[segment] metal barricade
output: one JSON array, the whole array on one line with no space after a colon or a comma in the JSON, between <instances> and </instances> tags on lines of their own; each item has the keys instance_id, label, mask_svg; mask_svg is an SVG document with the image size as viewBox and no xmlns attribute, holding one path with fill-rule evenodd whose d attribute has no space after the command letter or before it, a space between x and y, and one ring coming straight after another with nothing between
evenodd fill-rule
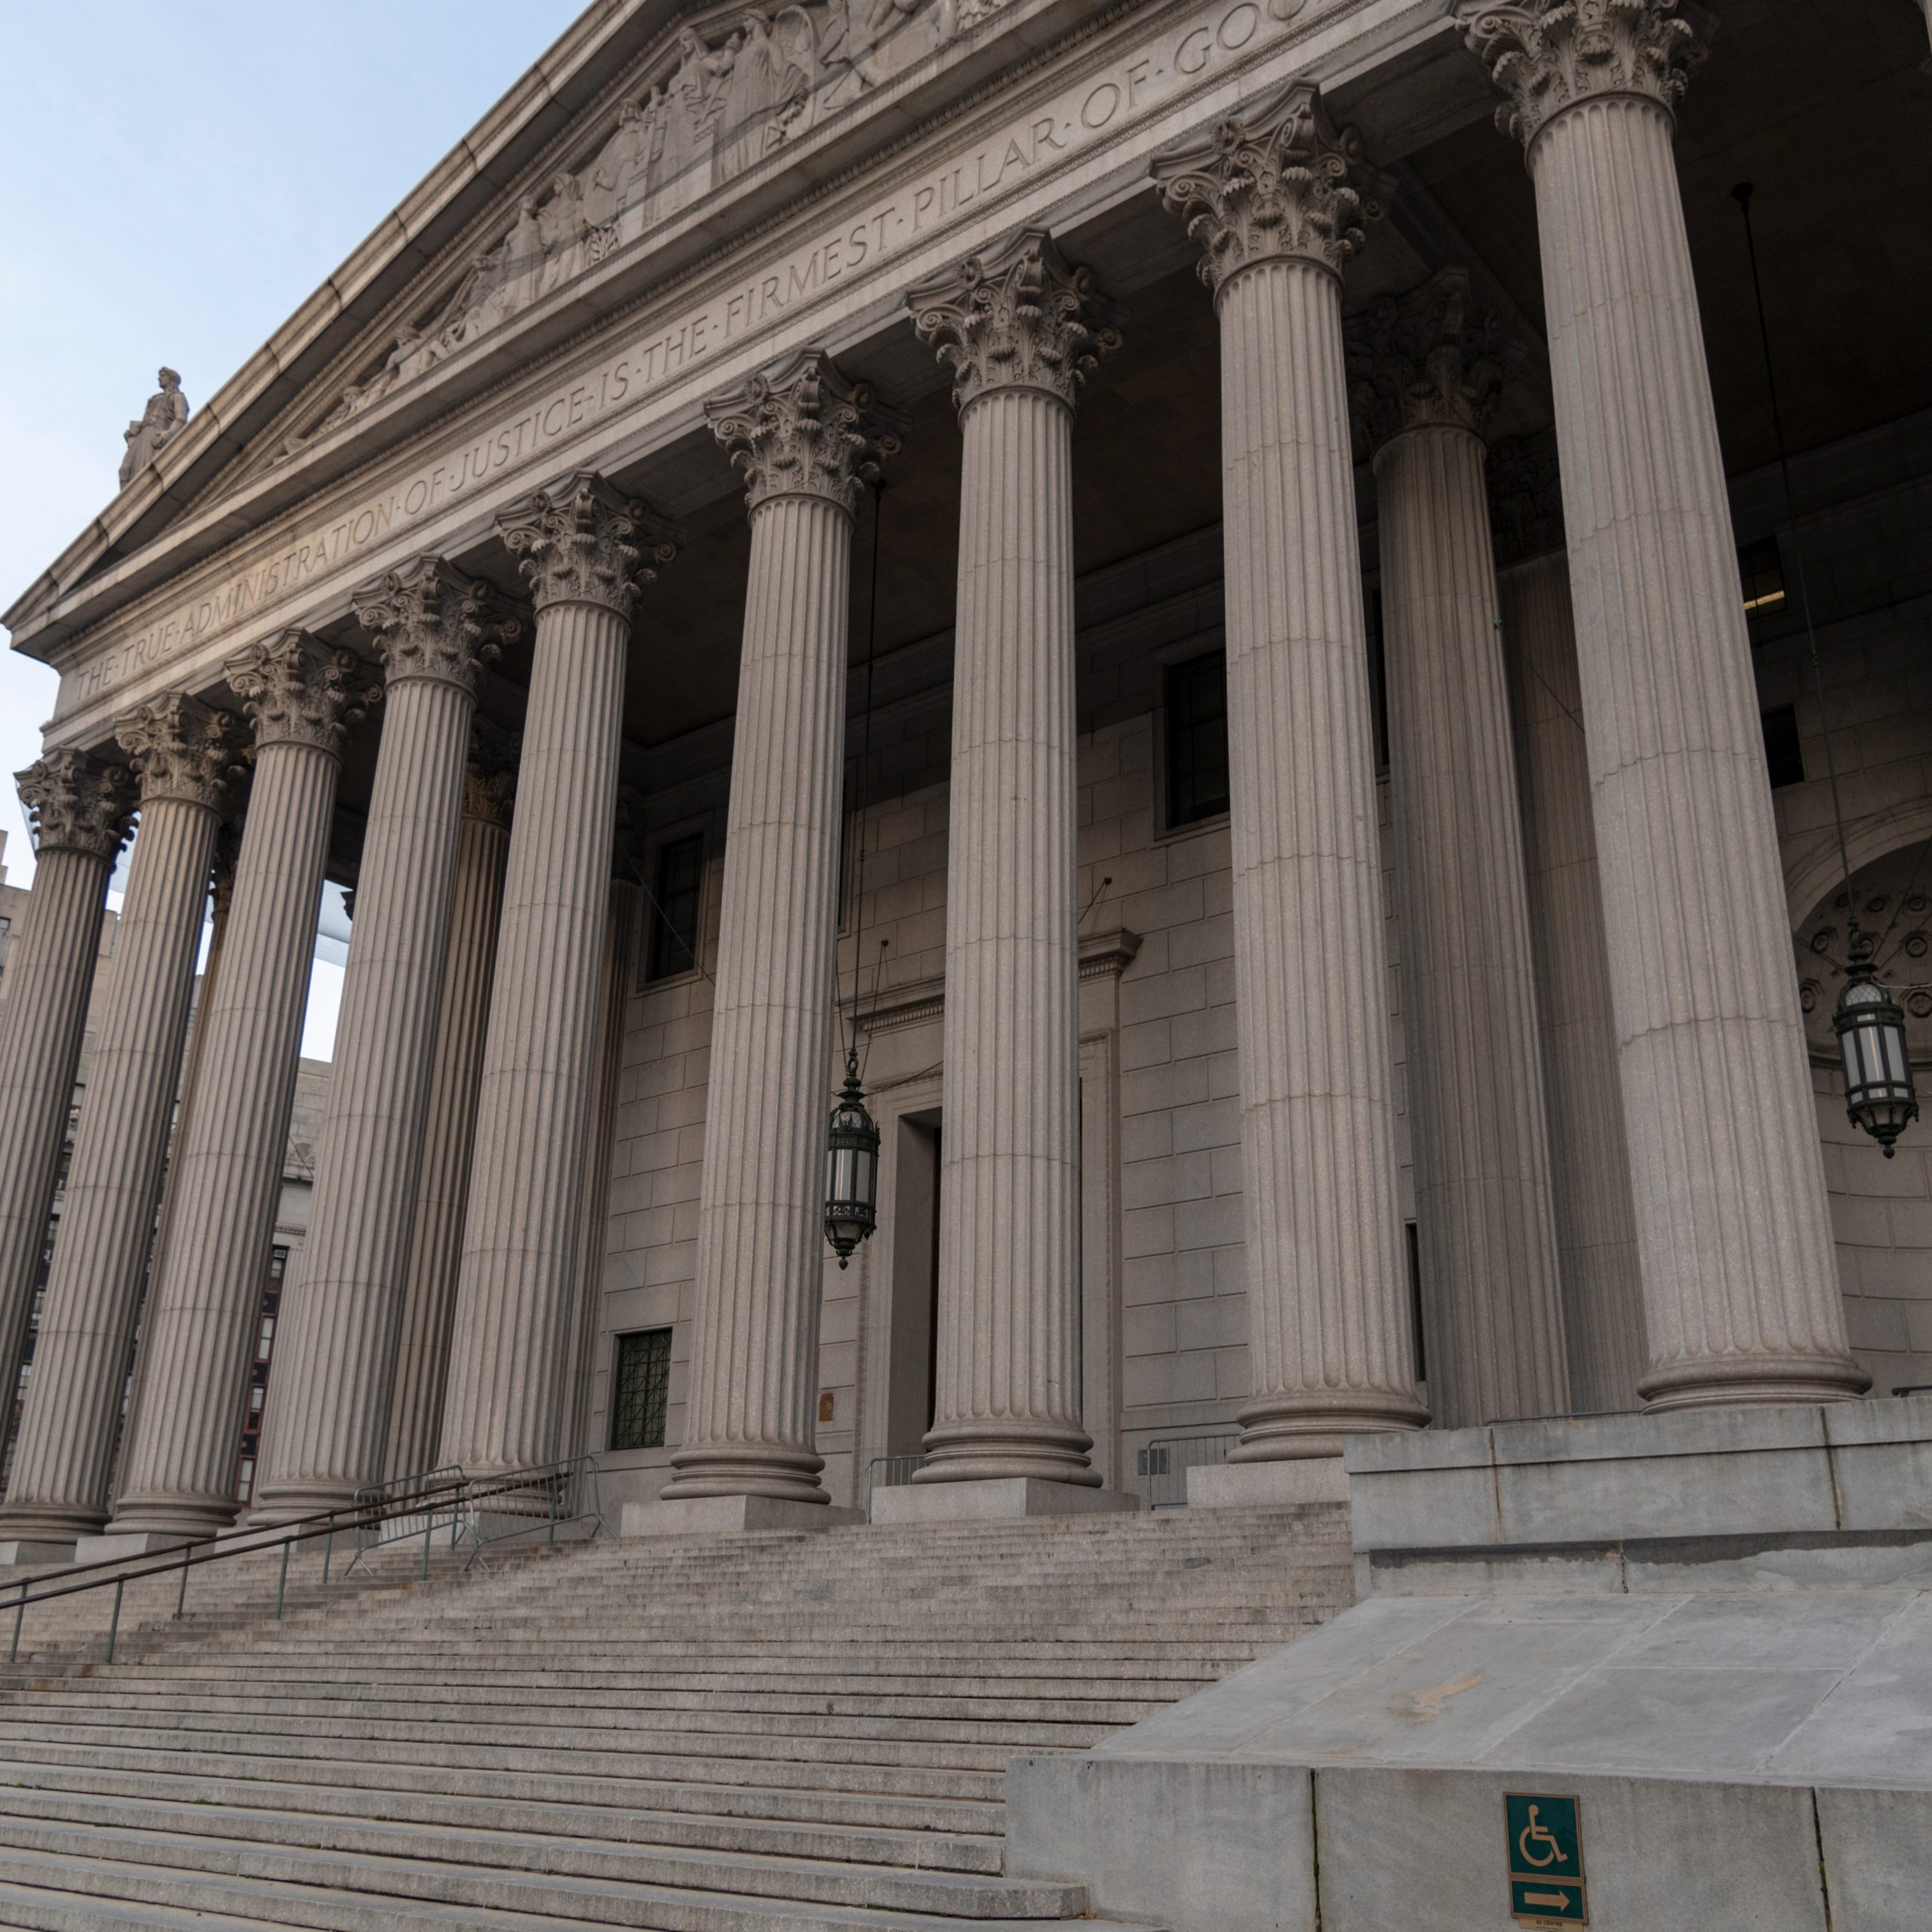
<instances>
[{"instance_id":1,"label":"metal barricade","mask_svg":"<svg viewBox=\"0 0 1932 1932\"><path fill-rule=\"evenodd\" d=\"M1239 1430L1229 1429L1206 1433L1154 1439L1140 1452L1140 1473L1146 1479L1149 1506L1152 1509L1185 1506L1187 1500L1186 1471L1192 1467L1226 1464L1232 1446L1239 1438Z\"/></svg>"},{"instance_id":2,"label":"metal barricade","mask_svg":"<svg viewBox=\"0 0 1932 1932\"><path fill-rule=\"evenodd\" d=\"M867 1463L865 1500L866 1515L869 1521L872 1494L877 1488L902 1486L910 1484L915 1472L930 1460L925 1454L916 1454L875 1457Z\"/></svg>"},{"instance_id":3,"label":"metal barricade","mask_svg":"<svg viewBox=\"0 0 1932 1932\"><path fill-rule=\"evenodd\" d=\"M448 1546L454 1548L465 1534L464 1497L468 1479L460 1466L447 1465L436 1469L363 1487L355 1492L354 1508L367 1513L355 1529L355 1557L349 1568L373 1574L366 1560L369 1552L389 1544L421 1543L423 1571L426 1575L432 1547L439 1535L446 1536ZM421 1505L391 1514L392 1506L398 1501Z\"/></svg>"},{"instance_id":4,"label":"metal barricade","mask_svg":"<svg viewBox=\"0 0 1932 1932\"><path fill-rule=\"evenodd\" d=\"M463 1534L473 1546L466 1569L480 1562L486 1571L490 1567L482 1552L487 1545L519 1539L555 1543L559 1530L589 1524L588 1534L577 1540L589 1540L610 1530L601 1509L599 1464L593 1457L583 1456L469 1479L463 1490Z\"/></svg>"}]
</instances>

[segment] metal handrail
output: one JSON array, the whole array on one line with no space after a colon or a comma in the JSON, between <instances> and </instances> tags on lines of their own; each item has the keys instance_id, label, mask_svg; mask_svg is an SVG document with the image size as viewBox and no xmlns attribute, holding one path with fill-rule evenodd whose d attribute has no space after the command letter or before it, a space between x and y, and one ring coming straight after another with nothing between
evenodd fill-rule
<instances>
[{"instance_id":1,"label":"metal handrail","mask_svg":"<svg viewBox=\"0 0 1932 1932\"><path fill-rule=\"evenodd\" d=\"M528 1503L542 1497L549 1507L541 1520L549 1546L554 1546L558 1527L586 1520L592 1523L589 1540L610 1531L601 1509L601 1469L595 1457L583 1455L468 1479L460 1503L460 1530L452 1528L452 1548L461 1534L474 1546L465 1571L480 1562L486 1572L490 1567L482 1550L486 1543L533 1534L540 1519L533 1509L502 1509L494 1513L511 1518L512 1527L489 1533L482 1527L487 1513L478 1506L490 1500L515 1498ZM574 1506L561 1510L567 1499Z\"/></svg>"},{"instance_id":2,"label":"metal handrail","mask_svg":"<svg viewBox=\"0 0 1932 1932\"><path fill-rule=\"evenodd\" d=\"M113 1662L126 1583L180 1571L181 1582L174 1617L184 1614L188 1575L192 1568L279 1547L283 1555L278 1580L275 1617L283 1614L290 1552L296 1544L325 1537L330 1539L322 1581L327 1583L334 1536L384 1515L420 1510L426 1500L444 1491L445 1484L410 1492L374 1510L356 1508L315 1512L259 1533L245 1533L226 1543L183 1542L177 1549L161 1552L162 1559L144 1567L128 1567L141 1559L104 1558L63 1571L55 1586L35 1591L32 1578L23 1579L12 1605L15 1613L8 1663L16 1663L25 1608L34 1604L114 1586L115 1594L106 1660ZM115 1574L93 1575L103 1570Z\"/></svg>"},{"instance_id":3,"label":"metal handrail","mask_svg":"<svg viewBox=\"0 0 1932 1932\"><path fill-rule=\"evenodd\" d=\"M877 1487L905 1486L911 1482L917 1472L931 1458L924 1451L873 1457L868 1463L866 1472L865 1511L869 1521L872 1495ZM883 1483L879 1479L877 1472L883 1467L888 1472Z\"/></svg>"},{"instance_id":4,"label":"metal handrail","mask_svg":"<svg viewBox=\"0 0 1932 1932\"><path fill-rule=\"evenodd\" d=\"M1186 1506L1185 1476L1189 1468L1223 1465L1228 1460L1228 1449L1240 1438L1238 1429L1222 1429L1154 1438L1145 1445L1144 1453L1149 1509ZM1182 1479L1178 1496L1166 1494L1162 1484L1177 1478ZM1207 1454L1189 1453L1205 1447Z\"/></svg>"}]
</instances>

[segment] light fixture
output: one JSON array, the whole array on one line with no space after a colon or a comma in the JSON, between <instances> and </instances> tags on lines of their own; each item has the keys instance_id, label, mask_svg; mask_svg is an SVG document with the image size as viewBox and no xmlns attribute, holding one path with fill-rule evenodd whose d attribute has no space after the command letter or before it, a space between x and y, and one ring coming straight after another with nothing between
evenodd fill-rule
<instances>
[{"instance_id":1,"label":"light fixture","mask_svg":"<svg viewBox=\"0 0 1932 1932\"><path fill-rule=\"evenodd\" d=\"M1887 1158L1894 1158L1896 1139L1919 1112L1908 1054L1903 1011L1878 977L1875 959L1875 940L1854 921L1850 934L1850 953L1845 984L1836 1004L1832 1023L1839 1041L1844 1065L1847 1113L1851 1122L1880 1143Z\"/></svg>"},{"instance_id":2,"label":"light fixture","mask_svg":"<svg viewBox=\"0 0 1932 1932\"><path fill-rule=\"evenodd\" d=\"M864 1103L855 1051L848 1054L846 1081L832 1112L829 1128L824 1230L843 1271L856 1248L874 1232L876 1224L879 1131Z\"/></svg>"}]
</instances>

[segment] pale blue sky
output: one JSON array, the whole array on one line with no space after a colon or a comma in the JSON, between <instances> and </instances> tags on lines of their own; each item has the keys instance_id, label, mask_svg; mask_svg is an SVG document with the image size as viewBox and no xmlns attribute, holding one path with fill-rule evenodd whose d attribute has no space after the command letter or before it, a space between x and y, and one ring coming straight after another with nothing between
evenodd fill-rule
<instances>
[{"instance_id":1,"label":"pale blue sky","mask_svg":"<svg viewBox=\"0 0 1932 1932\"><path fill-rule=\"evenodd\" d=\"M139 414L163 361L180 371L191 405L204 403L549 45L579 11L579 0L0 0L0 63L11 82L0 127L0 180L8 185L0 245L0 608L12 602L114 494L125 423ZM37 757L57 680L48 669L10 651L0 654L0 816L10 882L26 882L32 859L11 775ZM316 993L317 1022L331 1017L334 969L321 968ZM333 1027L311 1028L312 1051Z\"/></svg>"}]
</instances>

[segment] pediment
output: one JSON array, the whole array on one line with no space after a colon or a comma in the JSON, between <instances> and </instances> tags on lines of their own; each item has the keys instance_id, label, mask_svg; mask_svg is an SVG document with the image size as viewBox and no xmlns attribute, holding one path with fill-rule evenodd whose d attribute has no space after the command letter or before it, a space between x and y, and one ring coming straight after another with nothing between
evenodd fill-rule
<instances>
[{"instance_id":1,"label":"pediment","mask_svg":"<svg viewBox=\"0 0 1932 1932\"><path fill-rule=\"evenodd\" d=\"M832 120L856 115L894 78L931 59L1003 8L1006 0L792 0L791 5L715 6L664 32L602 106L570 131L543 170L493 211L469 246L413 290L386 328L358 344L347 361L348 380L306 397L227 479L232 485L282 466L435 372L622 253L648 250L657 232Z\"/></svg>"},{"instance_id":2,"label":"pediment","mask_svg":"<svg viewBox=\"0 0 1932 1932\"><path fill-rule=\"evenodd\" d=\"M1001 32L1014 19L1062 32L1088 14L1084 0L789 0L689 8L669 0L622 0L589 11L278 334L137 472L94 522L6 614L17 646L43 655L72 632L74 594L111 573L110 605L324 484L595 318L571 291L595 280L601 305L756 223L1032 51Z\"/></svg>"}]
</instances>

